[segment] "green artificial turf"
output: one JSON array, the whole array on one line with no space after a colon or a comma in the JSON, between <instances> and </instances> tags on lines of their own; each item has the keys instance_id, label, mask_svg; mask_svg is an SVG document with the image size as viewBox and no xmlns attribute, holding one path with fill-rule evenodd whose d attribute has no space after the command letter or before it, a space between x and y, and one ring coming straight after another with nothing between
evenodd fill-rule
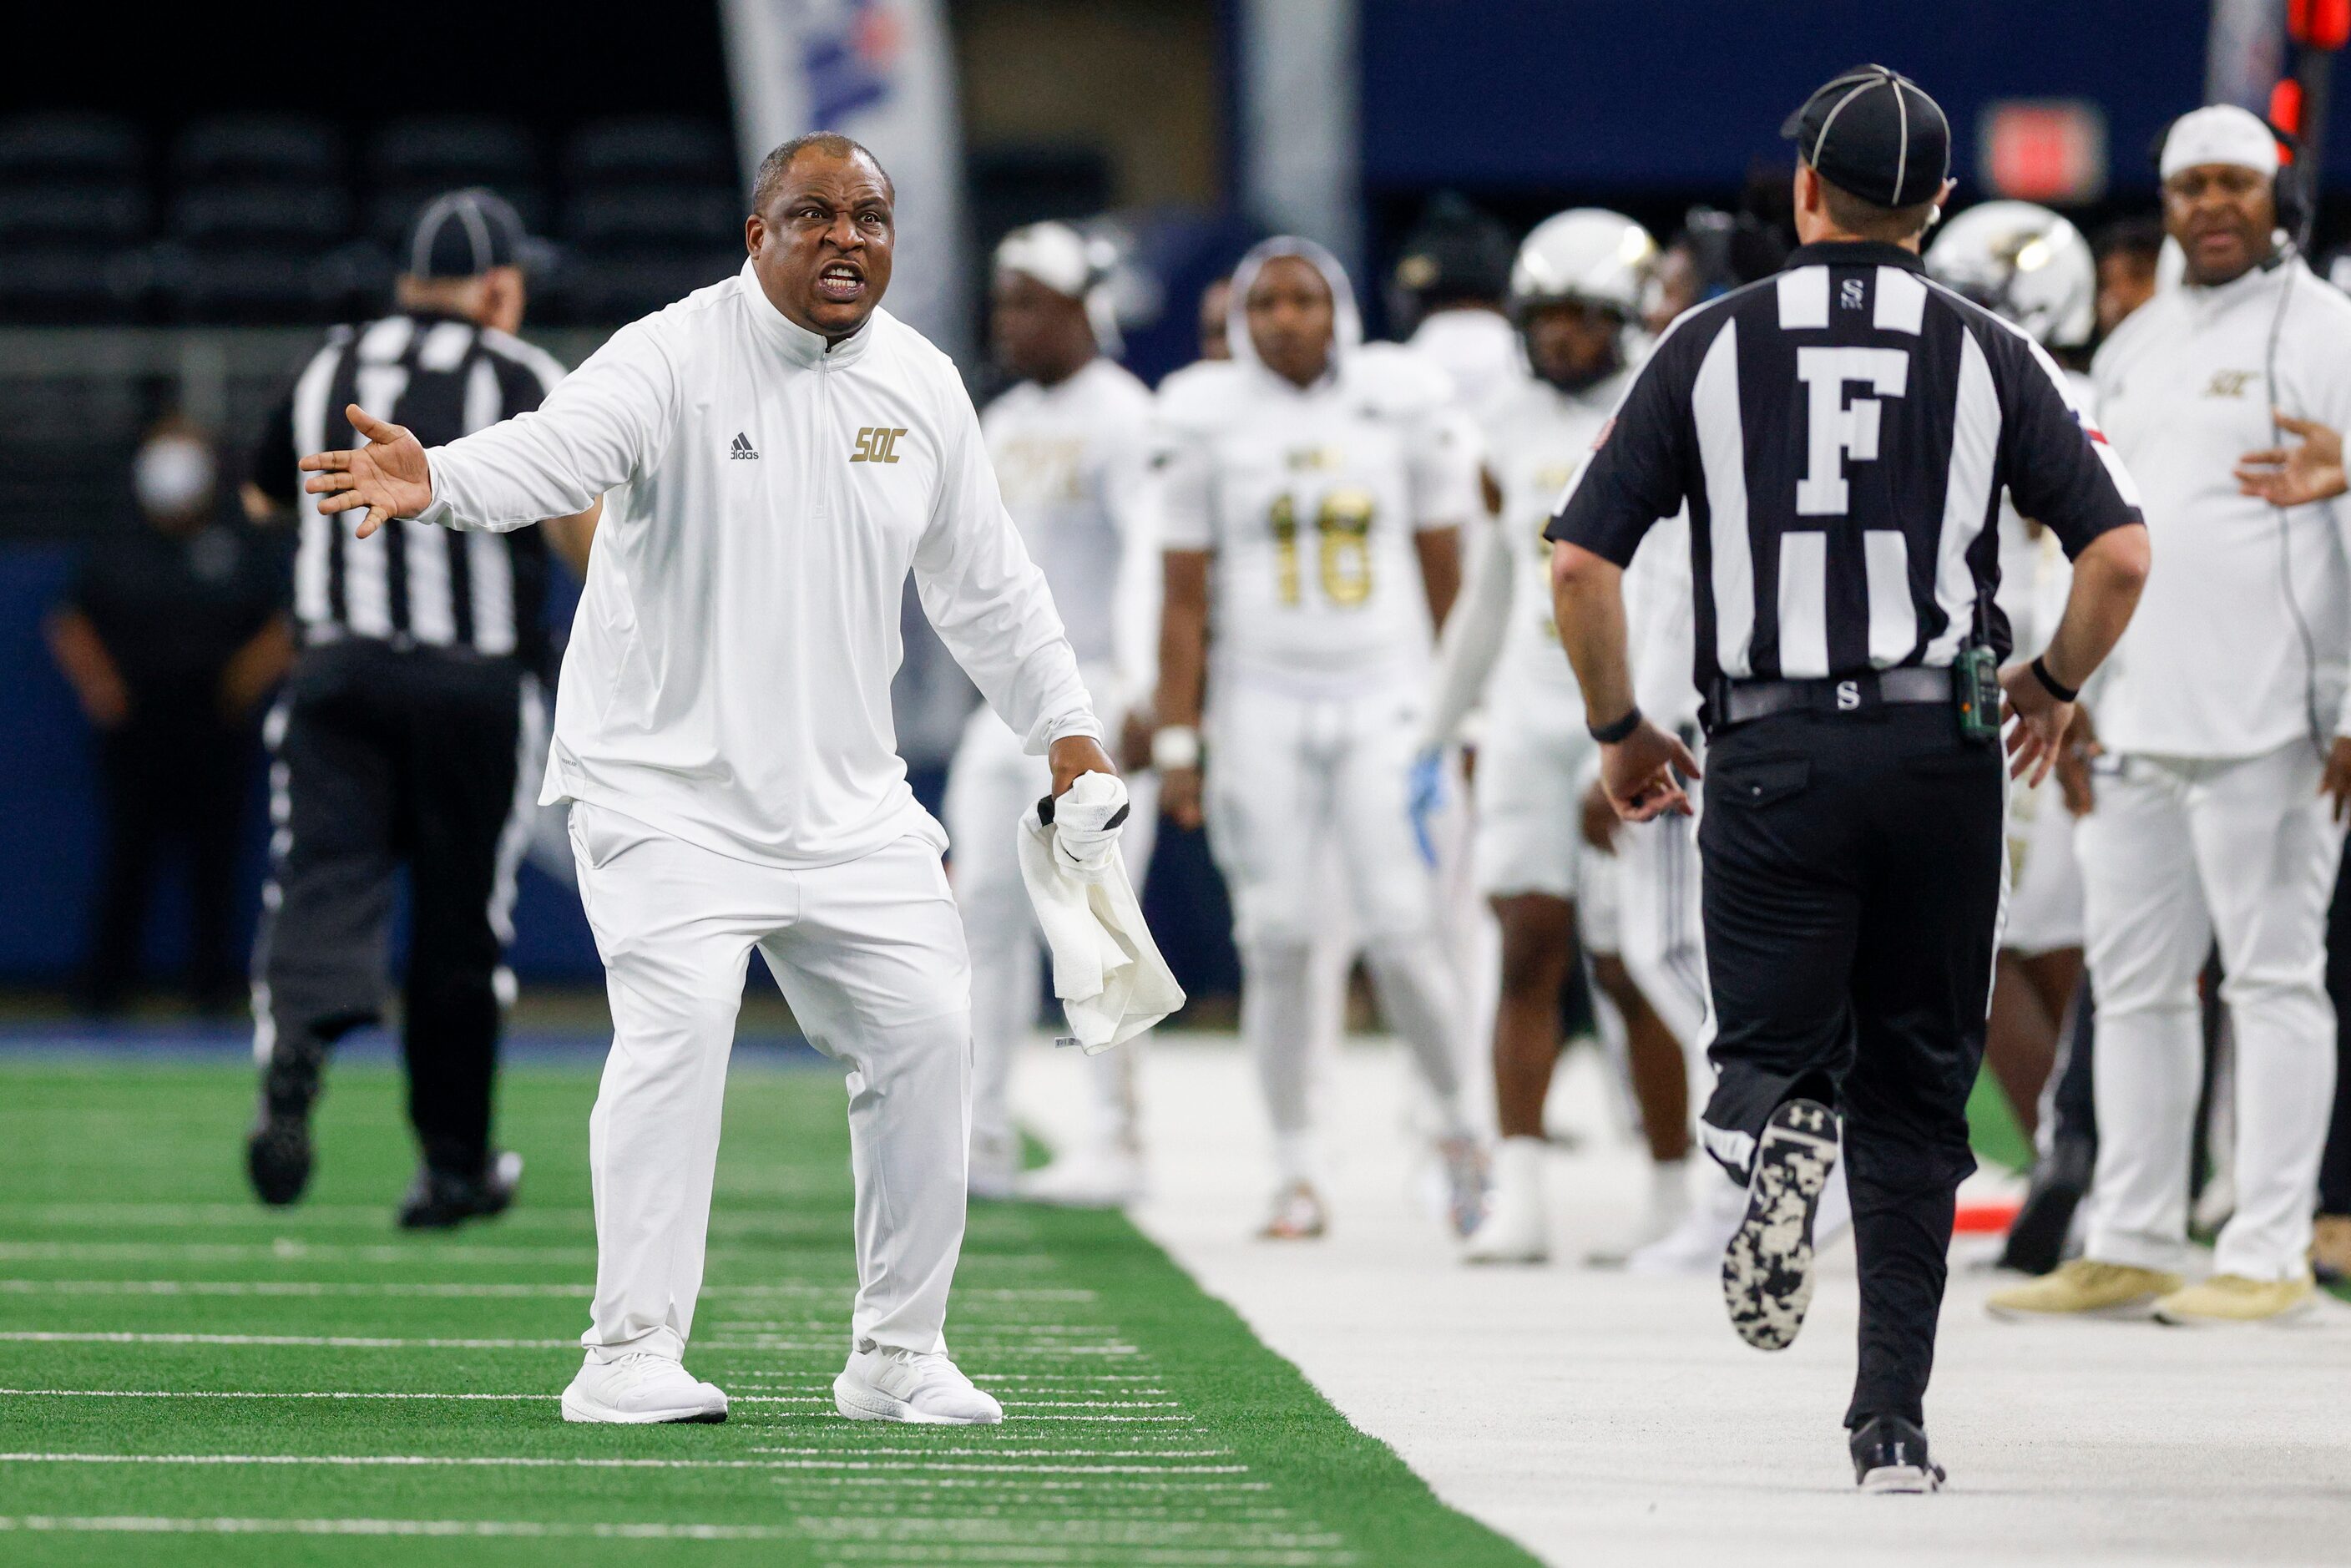
<instances>
[{"instance_id":1,"label":"green artificial turf","mask_svg":"<svg viewBox=\"0 0 2351 1568\"><path fill-rule=\"evenodd\" d=\"M850 1424L832 1414L828 1388L845 1352L852 1270L843 1092L834 1072L738 1062L730 1092L707 1277L688 1364L737 1399L726 1426L635 1428L565 1426L553 1398L577 1365L593 1260L584 1144L592 1071L541 1067L510 1073L502 1094L502 1138L529 1160L522 1206L504 1219L440 1239L401 1236L389 1218L412 1160L393 1072L355 1064L337 1070L320 1120L320 1173L303 1207L265 1212L246 1195L237 1165L252 1078L240 1065L0 1059L0 1556L5 1564L1391 1564L1438 1568L1532 1561L1498 1535L1441 1505L1385 1446L1359 1432L1119 1216L975 1206L948 1332L961 1364L1007 1401L1009 1420L981 1429ZM277 1337L288 1343L30 1338L35 1333ZM291 1398L298 1392L517 1395L504 1399Z\"/></svg>"}]
</instances>

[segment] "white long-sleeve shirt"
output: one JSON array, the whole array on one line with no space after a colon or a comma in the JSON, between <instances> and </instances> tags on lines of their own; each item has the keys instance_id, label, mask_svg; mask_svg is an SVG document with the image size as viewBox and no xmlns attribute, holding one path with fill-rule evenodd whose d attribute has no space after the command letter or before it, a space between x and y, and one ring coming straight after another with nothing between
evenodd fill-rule
<instances>
[{"instance_id":1,"label":"white long-sleeve shirt","mask_svg":"<svg viewBox=\"0 0 2351 1568\"><path fill-rule=\"evenodd\" d=\"M533 412L429 452L434 499L423 520L501 531L607 501L562 673L542 801L588 800L722 854L796 869L843 863L913 831L944 846L945 834L912 797L895 745L888 686L901 656L899 607L908 570L944 643L1033 753L1066 734L1101 735L1049 590L1003 507L972 406L951 361L914 330L879 309L858 333L831 347L773 308L747 264L742 273L622 329Z\"/></svg>"},{"instance_id":2,"label":"white long-sleeve shirt","mask_svg":"<svg viewBox=\"0 0 2351 1568\"><path fill-rule=\"evenodd\" d=\"M2095 707L2101 741L2110 751L2210 758L2259 756L2301 737L2351 733L2345 700L2346 654L2351 653L2351 507L2341 501L2283 511L2240 493L2231 474L2241 454L2273 444L2271 407L2339 429L2351 428L2351 301L2290 257L2219 287L2165 289L2125 322L2099 352L2093 370L2099 423L2140 488L2154 564L2135 616L2103 674Z\"/></svg>"}]
</instances>

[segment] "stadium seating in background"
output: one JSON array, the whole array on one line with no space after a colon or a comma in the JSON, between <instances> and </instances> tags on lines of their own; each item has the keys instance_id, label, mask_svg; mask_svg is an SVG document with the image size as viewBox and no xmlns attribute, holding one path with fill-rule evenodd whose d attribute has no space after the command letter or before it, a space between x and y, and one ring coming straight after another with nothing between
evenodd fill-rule
<instances>
[{"instance_id":1,"label":"stadium seating in background","mask_svg":"<svg viewBox=\"0 0 2351 1568\"><path fill-rule=\"evenodd\" d=\"M0 125L0 315L10 319L96 324L128 319L136 314L145 273L141 249L151 222L143 173L143 146L134 127L112 117L67 113L20 116Z\"/></svg>"},{"instance_id":2,"label":"stadium seating in background","mask_svg":"<svg viewBox=\"0 0 2351 1568\"><path fill-rule=\"evenodd\" d=\"M692 119L641 116L611 120L585 126L571 138L564 160L566 196L561 234L569 250L556 282L569 319L599 323L632 319L734 272L742 264L742 204L726 138L714 124Z\"/></svg>"},{"instance_id":3,"label":"stadium seating in background","mask_svg":"<svg viewBox=\"0 0 2351 1568\"><path fill-rule=\"evenodd\" d=\"M351 227L351 201L344 179L340 135L324 121L295 115L232 115L195 120L176 139L170 162L173 185L169 205L169 243L158 248L156 280L172 319L197 323L285 323L325 320L338 315L355 287L351 257L344 248Z\"/></svg>"}]
</instances>

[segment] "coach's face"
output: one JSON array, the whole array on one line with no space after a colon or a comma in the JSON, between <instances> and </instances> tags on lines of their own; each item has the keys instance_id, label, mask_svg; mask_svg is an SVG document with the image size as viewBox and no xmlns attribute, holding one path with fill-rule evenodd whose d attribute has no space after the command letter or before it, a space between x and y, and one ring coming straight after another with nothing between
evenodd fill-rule
<instances>
[{"instance_id":1,"label":"coach's face","mask_svg":"<svg viewBox=\"0 0 2351 1568\"><path fill-rule=\"evenodd\" d=\"M747 219L747 245L758 282L770 302L790 321L833 340L845 338L862 327L883 298L891 277L894 229L891 190L882 172L869 158L811 148L800 152L762 209Z\"/></svg>"},{"instance_id":2,"label":"coach's face","mask_svg":"<svg viewBox=\"0 0 2351 1568\"><path fill-rule=\"evenodd\" d=\"M1311 385L1327 370L1336 315L1330 287L1317 268L1301 256L1278 256L1265 262L1250 284L1246 301L1246 317L1251 341L1260 360L1275 372L1302 387Z\"/></svg>"},{"instance_id":3,"label":"coach's face","mask_svg":"<svg viewBox=\"0 0 2351 1568\"><path fill-rule=\"evenodd\" d=\"M2165 229L2183 247L2188 281L2204 287L2225 285L2269 256L2276 215L2272 180L2254 170L2236 164L2199 164L2180 170L2162 183Z\"/></svg>"}]
</instances>

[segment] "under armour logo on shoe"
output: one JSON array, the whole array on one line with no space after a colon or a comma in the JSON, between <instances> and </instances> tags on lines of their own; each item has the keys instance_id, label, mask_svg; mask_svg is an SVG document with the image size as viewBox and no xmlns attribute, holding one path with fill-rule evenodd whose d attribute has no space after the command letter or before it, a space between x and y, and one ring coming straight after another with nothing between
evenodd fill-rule
<instances>
[{"instance_id":1,"label":"under armour logo on shoe","mask_svg":"<svg viewBox=\"0 0 2351 1568\"><path fill-rule=\"evenodd\" d=\"M749 441L746 434L738 433L730 444L730 458L736 460L758 460L760 455Z\"/></svg>"}]
</instances>

